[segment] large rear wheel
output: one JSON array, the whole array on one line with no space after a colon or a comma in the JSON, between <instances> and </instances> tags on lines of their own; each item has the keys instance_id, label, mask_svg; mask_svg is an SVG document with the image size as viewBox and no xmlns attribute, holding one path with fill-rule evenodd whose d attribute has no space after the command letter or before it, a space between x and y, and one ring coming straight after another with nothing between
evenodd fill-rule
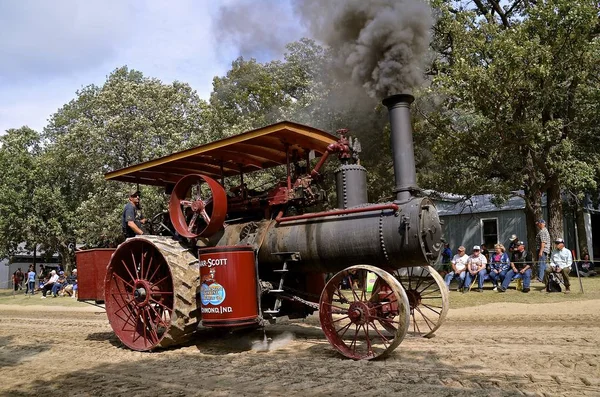
<instances>
[{"instance_id":1,"label":"large rear wheel","mask_svg":"<svg viewBox=\"0 0 600 397\"><path fill-rule=\"evenodd\" d=\"M139 236L129 239L118 247L112 256L108 266L105 281L105 303L107 315L112 328L122 343L133 350L144 351L181 344L190 338L195 331L199 321L199 313L196 297L199 276L197 259L184 247L170 238L155 236Z\"/></svg>"}]
</instances>

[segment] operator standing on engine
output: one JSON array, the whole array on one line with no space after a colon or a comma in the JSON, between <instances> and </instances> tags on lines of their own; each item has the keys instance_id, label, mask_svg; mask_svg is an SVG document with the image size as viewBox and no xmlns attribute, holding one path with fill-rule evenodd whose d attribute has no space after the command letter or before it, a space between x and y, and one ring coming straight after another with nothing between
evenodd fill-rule
<instances>
[{"instance_id":1,"label":"operator standing on engine","mask_svg":"<svg viewBox=\"0 0 600 397\"><path fill-rule=\"evenodd\" d=\"M146 219L142 216L140 206L140 192L136 190L129 195L129 200L125 206L122 217L122 228L125 238L136 237L134 236L145 234L141 227L142 224L146 223Z\"/></svg>"}]
</instances>

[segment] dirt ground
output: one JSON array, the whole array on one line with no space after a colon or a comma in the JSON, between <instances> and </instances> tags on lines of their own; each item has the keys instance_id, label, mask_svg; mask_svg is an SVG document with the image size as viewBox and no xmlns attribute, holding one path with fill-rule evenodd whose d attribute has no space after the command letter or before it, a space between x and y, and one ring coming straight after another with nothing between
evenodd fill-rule
<instances>
[{"instance_id":1,"label":"dirt ground","mask_svg":"<svg viewBox=\"0 0 600 397\"><path fill-rule=\"evenodd\" d=\"M343 358L331 348L314 318L269 327L266 334L274 340L268 353L252 349L252 342L263 340L263 333L259 331L223 336L211 331L201 331L194 344L156 353L138 353L123 348L113 334L103 311L92 306L80 308L0 305L0 395L128 396L179 395L217 396L292 395L362 395L462 396L467 395L492 396L532 395L551 396L600 396L600 300L541 304L498 303L450 310L447 320L432 340L408 336L389 359L370 362L357 362Z\"/></svg>"}]
</instances>

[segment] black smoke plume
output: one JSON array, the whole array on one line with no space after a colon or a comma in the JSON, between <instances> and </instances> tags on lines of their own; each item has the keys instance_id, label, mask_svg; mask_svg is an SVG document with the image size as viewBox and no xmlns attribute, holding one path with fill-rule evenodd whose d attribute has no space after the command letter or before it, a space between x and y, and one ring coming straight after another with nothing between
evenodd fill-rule
<instances>
[{"instance_id":1,"label":"black smoke plume","mask_svg":"<svg viewBox=\"0 0 600 397\"><path fill-rule=\"evenodd\" d=\"M329 46L335 54L335 67L355 82L363 86L371 96L382 98L393 94L409 91L423 82L422 64L431 39L433 19L430 7L422 1L416 0L298 0L295 4L297 10L309 27L313 37Z\"/></svg>"}]
</instances>

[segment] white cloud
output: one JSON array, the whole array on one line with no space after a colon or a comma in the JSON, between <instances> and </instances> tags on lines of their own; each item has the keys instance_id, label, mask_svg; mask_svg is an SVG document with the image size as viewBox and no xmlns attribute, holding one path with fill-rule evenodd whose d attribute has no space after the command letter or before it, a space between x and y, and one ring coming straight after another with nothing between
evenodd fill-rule
<instances>
[{"instance_id":1,"label":"white cloud","mask_svg":"<svg viewBox=\"0 0 600 397\"><path fill-rule=\"evenodd\" d=\"M0 96L0 135L7 129L27 125L41 132L49 117L63 105L75 97L75 90L90 84L102 84L110 72L116 68L125 65L168 83L177 80L189 83L202 97L207 98L212 89L212 76L225 74L232 60L237 56L237 50L214 37L212 22L219 4L211 1L178 0L169 2L128 0L88 1L63 0L50 2L29 0L23 1L0 0Z\"/></svg>"}]
</instances>

